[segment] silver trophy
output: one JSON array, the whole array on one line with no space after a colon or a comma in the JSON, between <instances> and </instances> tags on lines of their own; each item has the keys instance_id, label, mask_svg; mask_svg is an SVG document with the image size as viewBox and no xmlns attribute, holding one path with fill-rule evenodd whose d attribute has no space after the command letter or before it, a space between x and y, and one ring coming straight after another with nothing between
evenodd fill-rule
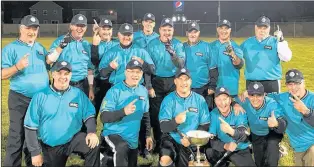
<instances>
[{"instance_id":1,"label":"silver trophy","mask_svg":"<svg viewBox=\"0 0 314 167\"><path fill-rule=\"evenodd\" d=\"M208 131L197 130L193 130L188 132L187 131L187 136L190 140L190 143L193 145L197 146L197 152L196 159L197 161L195 162L193 161L189 163L189 166L209 166L209 164L207 160L205 155L201 155L200 151L200 147L207 144L210 141L208 140L213 138L213 135L207 132ZM205 160L201 162L201 159L203 159Z\"/></svg>"}]
</instances>

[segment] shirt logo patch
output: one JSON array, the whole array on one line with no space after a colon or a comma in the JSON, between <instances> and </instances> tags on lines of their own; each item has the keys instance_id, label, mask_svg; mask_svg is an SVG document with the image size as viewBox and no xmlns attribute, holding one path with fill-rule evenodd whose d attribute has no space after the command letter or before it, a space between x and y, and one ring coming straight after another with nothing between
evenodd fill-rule
<instances>
[{"instance_id":1,"label":"shirt logo patch","mask_svg":"<svg viewBox=\"0 0 314 167\"><path fill-rule=\"evenodd\" d=\"M265 49L272 50L272 47L270 46L265 45L264 48Z\"/></svg>"},{"instance_id":2,"label":"shirt logo patch","mask_svg":"<svg viewBox=\"0 0 314 167\"><path fill-rule=\"evenodd\" d=\"M143 96L139 96L139 100L145 100L145 97Z\"/></svg>"},{"instance_id":3,"label":"shirt logo patch","mask_svg":"<svg viewBox=\"0 0 314 167\"><path fill-rule=\"evenodd\" d=\"M84 54L86 54L88 53L84 50L82 50L83 55Z\"/></svg>"},{"instance_id":4,"label":"shirt logo patch","mask_svg":"<svg viewBox=\"0 0 314 167\"><path fill-rule=\"evenodd\" d=\"M39 55L43 55L45 54L41 51L37 51L37 52Z\"/></svg>"},{"instance_id":5,"label":"shirt logo patch","mask_svg":"<svg viewBox=\"0 0 314 167\"><path fill-rule=\"evenodd\" d=\"M268 117L259 117L260 121L261 120L267 121L268 119Z\"/></svg>"},{"instance_id":6,"label":"shirt logo patch","mask_svg":"<svg viewBox=\"0 0 314 167\"><path fill-rule=\"evenodd\" d=\"M78 108L78 103L76 103L70 102L69 105L69 107L73 107Z\"/></svg>"},{"instance_id":7,"label":"shirt logo patch","mask_svg":"<svg viewBox=\"0 0 314 167\"><path fill-rule=\"evenodd\" d=\"M197 113L198 111L198 109L193 107L189 107L188 109L190 112L194 112Z\"/></svg>"},{"instance_id":8,"label":"shirt logo patch","mask_svg":"<svg viewBox=\"0 0 314 167\"><path fill-rule=\"evenodd\" d=\"M195 55L199 56L203 56L203 53L199 52L196 52Z\"/></svg>"}]
</instances>

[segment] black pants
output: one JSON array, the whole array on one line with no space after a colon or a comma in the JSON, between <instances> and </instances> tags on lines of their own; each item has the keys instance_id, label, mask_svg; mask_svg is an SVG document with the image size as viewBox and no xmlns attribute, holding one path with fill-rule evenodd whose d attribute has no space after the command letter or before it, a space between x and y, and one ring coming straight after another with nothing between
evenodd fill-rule
<instances>
[{"instance_id":1,"label":"black pants","mask_svg":"<svg viewBox=\"0 0 314 167\"><path fill-rule=\"evenodd\" d=\"M111 135L103 137L101 144L101 146L105 152L101 152L104 154L105 158L102 159L102 166L113 166L111 165L107 165L111 163L106 161L106 160L110 159L107 157L112 155L113 164L114 166L135 167L137 166L137 161L138 149L130 149L128 143L122 139L119 135Z\"/></svg>"},{"instance_id":2,"label":"black pants","mask_svg":"<svg viewBox=\"0 0 314 167\"><path fill-rule=\"evenodd\" d=\"M93 167L97 167L100 165L100 161L99 156L100 158L99 146L96 146L96 147L92 149L88 147L85 140L86 136L86 133L78 132L72 139L71 141L63 145L52 147L42 143L42 149L44 157L44 165L47 167L64 167L66 164L68 157L71 153L76 153L80 155L85 159L84 166Z\"/></svg>"},{"instance_id":3,"label":"black pants","mask_svg":"<svg viewBox=\"0 0 314 167\"><path fill-rule=\"evenodd\" d=\"M231 161L235 166L239 166L252 167L256 166L254 162L251 154L249 148L246 148L246 149L233 152L228 156L220 163L219 167L226 167L229 165L228 161ZM216 150L212 148L207 148L206 151L206 157L213 167L222 156L223 158L223 156L225 152L221 152Z\"/></svg>"},{"instance_id":4,"label":"black pants","mask_svg":"<svg viewBox=\"0 0 314 167\"><path fill-rule=\"evenodd\" d=\"M258 136L252 133L251 132L252 138L252 140L253 150L255 162L257 166L258 167L278 166L279 156L279 144L282 139L283 135L282 134L278 134L275 132L271 130L268 135L264 136Z\"/></svg>"},{"instance_id":5,"label":"black pants","mask_svg":"<svg viewBox=\"0 0 314 167\"><path fill-rule=\"evenodd\" d=\"M163 156L169 156L172 160L174 163L176 167L187 167L190 159L191 154L192 154L190 150L182 145L177 143L176 142L171 136L167 134L163 134L161 139L161 143L159 157L160 158Z\"/></svg>"},{"instance_id":6,"label":"black pants","mask_svg":"<svg viewBox=\"0 0 314 167\"><path fill-rule=\"evenodd\" d=\"M278 80L246 80L246 89L247 89L249 84L252 82L257 81L255 82L260 82L264 87L265 94L266 93L273 93L271 92L279 93L280 91L280 86L279 82L281 81Z\"/></svg>"},{"instance_id":7,"label":"black pants","mask_svg":"<svg viewBox=\"0 0 314 167\"><path fill-rule=\"evenodd\" d=\"M100 109L103 99L105 96L107 92L111 87L111 85L108 80L103 80L96 78L95 81L95 97L94 101L96 112L96 119L99 113Z\"/></svg>"},{"instance_id":8,"label":"black pants","mask_svg":"<svg viewBox=\"0 0 314 167\"><path fill-rule=\"evenodd\" d=\"M80 89L82 91L88 96L89 94L89 86L87 78L84 79L76 82L74 82L70 81L70 85L74 87L76 87Z\"/></svg>"},{"instance_id":9,"label":"black pants","mask_svg":"<svg viewBox=\"0 0 314 167\"><path fill-rule=\"evenodd\" d=\"M161 131L159 121L159 112L161 104L165 96L166 96L171 92L175 90L174 79L173 77L164 78L156 76L155 75L152 79L152 85L155 91L156 97L150 99L149 101L150 107L149 111L151 120L151 125L153 129L154 141L155 139L156 147L154 148L154 152L156 153L159 153L160 147L160 139L162 134Z\"/></svg>"},{"instance_id":10,"label":"black pants","mask_svg":"<svg viewBox=\"0 0 314 167\"><path fill-rule=\"evenodd\" d=\"M210 95L208 95L208 89L207 87L209 86L204 85L206 86L204 86L200 88L192 88L192 92L193 91L203 96L204 97L209 108L209 111L213 110L216 106L214 102L214 94Z\"/></svg>"},{"instance_id":11,"label":"black pants","mask_svg":"<svg viewBox=\"0 0 314 167\"><path fill-rule=\"evenodd\" d=\"M24 124L24 118L31 99L25 96L14 91L10 90L8 99L9 117L10 121L8 138L7 139L6 152L6 156L3 165L6 166L21 166L22 156L22 149L25 155L25 161L27 166L31 166L31 157L30 153L27 148L25 144L23 148L23 145L25 141Z\"/></svg>"}]
</instances>

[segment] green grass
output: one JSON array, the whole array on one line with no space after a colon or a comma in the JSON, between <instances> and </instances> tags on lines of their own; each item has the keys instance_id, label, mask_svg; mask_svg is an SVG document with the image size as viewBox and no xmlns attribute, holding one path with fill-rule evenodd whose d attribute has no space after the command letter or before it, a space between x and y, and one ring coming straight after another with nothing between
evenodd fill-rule
<instances>
[{"instance_id":1,"label":"green grass","mask_svg":"<svg viewBox=\"0 0 314 167\"><path fill-rule=\"evenodd\" d=\"M314 81L313 70L314 72L314 62L311 58L314 54L314 48L313 46L314 42L314 38L288 38L287 41L289 41L289 45L293 53L293 57L291 61L286 63L282 63L283 69L283 73L292 68L296 68L302 71L305 77L306 83L313 83ZM2 142L1 149L2 154L1 157L3 162L5 155L5 151L7 140L9 124L9 116L7 103L7 99L9 87L9 83L7 80L2 82L2 101L1 105L2 109L2 131L1 138ZM294 166L293 157L293 153L289 145L286 135L283 141L284 145L289 148L289 155L284 157L280 159L280 166ZM82 160L75 156L71 156L68 161L67 165L82 165ZM55 38L39 38L38 41L42 44L48 49ZM139 158L139 164L143 165L152 163L156 167L158 159L158 155L154 155L153 161L149 161ZM241 70L240 87L240 91L244 91L244 84L245 86L244 78L243 69ZM10 42L16 39L13 38L2 38L2 48ZM240 45L246 38L235 38L234 40ZM307 84L307 89L314 90L314 84ZM102 126L101 123L98 123L97 131L99 135ZM213 38L203 38L203 40L210 41L216 40ZM286 91L286 89L283 81L282 84L282 91ZM182 41L186 41L186 38L178 38ZM91 41L91 38L87 38L88 41Z\"/></svg>"}]
</instances>

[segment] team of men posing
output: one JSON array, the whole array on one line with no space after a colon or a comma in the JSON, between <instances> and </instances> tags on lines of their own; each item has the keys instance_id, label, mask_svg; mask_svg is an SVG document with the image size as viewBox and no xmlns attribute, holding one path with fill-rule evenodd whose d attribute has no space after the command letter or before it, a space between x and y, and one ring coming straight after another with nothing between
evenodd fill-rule
<instances>
[{"instance_id":1,"label":"team of men posing","mask_svg":"<svg viewBox=\"0 0 314 167\"><path fill-rule=\"evenodd\" d=\"M159 34L154 32L155 16L148 12L142 20L143 30L133 33L133 26L126 23L121 25L118 32L118 39L112 39L112 22L108 19L101 19L99 23L95 22L92 44L83 39L87 26L86 16L79 14L74 16L71 21L68 33L56 39L48 51L36 40L40 25L36 17L29 15L23 18L19 27L20 37L2 49L2 79L10 79L10 89L8 101L10 124L4 166L20 166L23 149L27 166L65 166L68 157L73 153L80 155L85 159L85 166L137 166L137 153L149 159L151 150L159 155L159 166L188 166L191 153L191 144L186 134L190 130L204 130L214 135L205 149L206 158L213 166L228 151L232 153L218 165L227 167L229 161L238 166L278 166L279 155L279 144L285 132L288 136L295 154L295 165L300 166L314 166L314 94L305 88L304 76L298 69L291 69L285 73L285 82L288 92L280 93L280 81L282 77L281 61L286 62L291 60L292 53L280 30L276 31L274 36L270 36L270 19L264 16L260 17L255 23L255 36L248 38L240 46L230 39L231 23L227 20L221 20L217 26L218 39L210 43L200 40L200 25L195 22L190 23L186 32L187 42L182 43L173 37L174 24L170 18L163 18L159 28ZM240 69L245 65L246 92L238 96ZM103 124L100 140L96 134L97 116ZM254 162L249 147L250 141L253 148ZM48 71L51 71L52 81L49 82ZM151 137L151 127L154 133Z\"/></svg>"}]
</instances>

